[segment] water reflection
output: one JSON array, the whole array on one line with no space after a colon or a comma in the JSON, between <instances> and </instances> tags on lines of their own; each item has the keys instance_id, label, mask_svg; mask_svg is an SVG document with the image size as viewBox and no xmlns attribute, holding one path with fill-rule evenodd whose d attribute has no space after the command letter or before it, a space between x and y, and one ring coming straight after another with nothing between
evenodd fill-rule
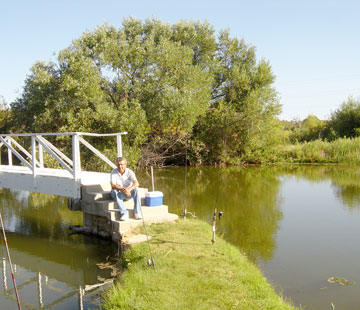
<instances>
[{"instance_id":1,"label":"water reflection","mask_svg":"<svg viewBox=\"0 0 360 310\"><path fill-rule=\"evenodd\" d=\"M224 212L222 220L218 222L218 229L228 241L238 246L254 261L260 258L267 260L271 259L275 243L274 236L278 229L278 224L282 217L278 202L278 194L280 181L276 174L270 169L259 167L246 168L236 167L217 168L211 167L203 167L199 168L188 168L187 175L187 185L185 190L184 173L184 168L176 168L156 170L155 177L156 189L163 191L165 203L169 205L171 212L181 214L183 209L186 189L186 206L189 211L194 212L200 218L211 222L212 215L215 208ZM148 176L144 174L139 176L145 187L151 188ZM215 206L217 193L219 195L218 204Z\"/></svg>"},{"instance_id":2,"label":"water reflection","mask_svg":"<svg viewBox=\"0 0 360 310\"><path fill-rule=\"evenodd\" d=\"M329 309L332 302L338 309L359 309L358 290L356 286L341 287L327 282L328 277L337 276L359 283L360 250L360 169L357 165L285 165L239 168L189 168L187 174L187 186L185 191L184 176L185 170L181 168L155 170L155 188L164 192L164 200L172 212L182 213L185 192L188 209L202 219L210 223L216 200L216 193L219 188L218 210L225 211L219 227L225 239L236 245L258 265L269 280L283 296L290 298L297 305L302 305L307 309ZM141 181L149 187L151 178L145 173ZM209 228L209 243L212 236Z\"/></svg>"},{"instance_id":3,"label":"water reflection","mask_svg":"<svg viewBox=\"0 0 360 310\"><path fill-rule=\"evenodd\" d=\"M0 212L2 212L5 223L4 224L9 230L28 235L35 235L57 240L66 238L66 228L71 225L82 223L82 216L81 212L70 212L66 207L66 198L58 196L35 193L31 193L24 191L11 191L8 189L1 189Z\"/></svg>"},{"instance_id":4,"label":"water reflection","mask_svg":"<svg viewBox=\"0 0 360 310\"><path fill-rule=\"evenodd\" d=\"M229 167L222 168L216 167L193 167L187 168L186 187L185 186L185 168L179 167L160 169L155 169L155 190L161 190L164 194L164 201L173 213L182 214L184 206L191 212L195 212L198 217L210 223L215 205L217 192L219 192L217 209L224 211L224 216L219 225L219 229L226 239L243 250L252 261L265 260L271 260L276 246L275 237L284 214L280 207L283 199L280 189L284 178L291 177L307 180L313 184L325 182L330 182L335 194L344 206L351 208L360 208L360 166L350 165L275 165L273 166ZM138 176L142 186L152 188L150 171L139 171Z\"/></svg>"},{"instance_id":5,"label":"water reflection","mask_svg":"<svg viewBox=\"0 0 360 310\"><path fill-rule=\"evenodd\" d=\"M40 272L34 273L30 273L25 269L17 265L13 265L15 276L18 281L17 288L22 298L21 303L22 309L54 309L59 307L59 309L87 309L96 308L100 304L96 301L96 297L92 288L80 285L78 287L65 285L56 279L52 278L47 275ZM0 290L1 309L16 309L17 303L13 286L7 281L11 280L11 275L5 256L2 259L2 288L0 285Z\"/></svg>"},{"instance_id":6,"label":"water reflection","mask_svg":"<svg viewBox=\"0 0 360 310\"><path fill-rule=\"evenodd\" d=\"M332 165L294 165L279 167L275 168L278 170L277 175L288 176L293 176L311 181L312 183L316 183L330 181L336 196L343 204L351 209L354 208L360 208L360 169L359 165Z\"/></svg>"},{"instance_id":7,"label":"water reflection","mask_svg":"<svg viewBox=\"0 0 360 310\"><path fill-rule=\"evenodd\" d=\"M105 263L111 263L117 253L117 249L111 241L83 235L69 235L68 226L82 224L82 214L78 212L72 212L67 209L66 199L62 197L2 189L0 193L0 210L2 214L12 261L16 269L15 275L21 302L24 309L94 309L99 307L100 300L98 294L102 288L97 289L95 285L116 277L112 269L99 267ZM14 309L16 302L11 282L11 273L5 262L5 249L1 242L0 253L0 260L3 256L2 274L3 278L0 296L1 309Z\"/></svg>"}]
</instances>

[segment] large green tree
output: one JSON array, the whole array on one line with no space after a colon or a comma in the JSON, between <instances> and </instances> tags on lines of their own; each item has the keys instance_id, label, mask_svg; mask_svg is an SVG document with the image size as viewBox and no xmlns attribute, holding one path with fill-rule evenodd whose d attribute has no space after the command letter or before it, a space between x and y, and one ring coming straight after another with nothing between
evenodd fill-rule
<instances>
[{"instance_id":1,"label":"large green tree","mask_svg":"<svg viewBox=\"0 0 360 310\"><path fill-rule=\"evenodd\" d=\"M221 31L217 47L213 70L214 80L212 86L212 96L207 114L199 118L194 139L202 144L201 151L203 155L207 153L207 159L211 162L227 162L243 160L250 161L261 161L262 156L273 148L277 142L280 130L280 124L275 115L281 112L276 91L272 86L275 78L271 71L269 63L264 60L256 62L255 47L246 45L244 41L236 38L231 38L228 31Z\"/></svg>"},{"instance_id":2,"label":"large green tree","mask_svg":"<svg viewBox=\"0 0 360 310\"><path fill-rule=\"evenodd\" d=\"M36 62L26 80L23 94L11 105L14 116L14 128L23 131L42 132L89 131L102 133L124 131L129 133L124 140L128 154L136 163L142 155L144 163L152 163L151 157L157 163L183 162L184 150L188 149L194 161L211 163L215 161L229 162L236 157L246 158L245 154L260 154L274 143L274 131L278 126L275 117L280 111L275 90L271 86L274 80L270 65L264 60L256 61L255 48L231 37L228 31L221 31L217 39L213 27L208 23L181 21L173 25L154 19L143 21L133 18L125 19L119 29L107 24L99 26L92 32L86 32L58 54L56 62ZM109 154L115 150L115 145L101 145Z\"/></svg>"},{"instance_id":3,"label":"large green tree","mask_svg":"<svg viewBox=\"0 0 360 310\"><path fill-rule=\"evenodd\" d=\"M334 137L350 137L348 138L360 136L360 100L357 100L351 97L349 97L347 101L342 104L339 109L332 113L329 123L330 130L332 130Z\"/></svg>"}]
</instances>

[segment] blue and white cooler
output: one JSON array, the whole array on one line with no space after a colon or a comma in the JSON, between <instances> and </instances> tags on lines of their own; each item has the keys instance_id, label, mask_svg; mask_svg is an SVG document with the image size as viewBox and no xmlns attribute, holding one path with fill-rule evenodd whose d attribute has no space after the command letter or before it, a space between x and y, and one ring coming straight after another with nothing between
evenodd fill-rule
<instances>
[{"instance_id":1,"label":"blue and white cooler","mask_svg":"<svg viewBox=\"0 0 360 310\"><path fill-rule=\"evenodd\" d=\"M146 192L145 195L145 205L148 206L161 206L163 203L163 193L159 191L152 191L150 192Z\"/></svg>"}]
</instances>

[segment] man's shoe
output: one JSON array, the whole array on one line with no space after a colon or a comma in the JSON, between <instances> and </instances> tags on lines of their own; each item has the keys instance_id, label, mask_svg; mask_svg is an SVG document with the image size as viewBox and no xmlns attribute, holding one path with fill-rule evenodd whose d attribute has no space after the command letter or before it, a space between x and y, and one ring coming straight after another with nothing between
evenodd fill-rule
<instances>
[{"instance_id":1,"label":"man's shoe","mask_svg":"<svg viewBox=\"0 0 360 310\"><path fill-rule=\"evenodd\" d=\"M142 216L139 214L135 214L135 219L140 220L138 219L142 219Z\"/></svg>"},{"instance_id":2,"label":"man's shoe","mask_svg":"<svg viewBox=\"0 0 360 310\"><path fill-rule=\"evenodd\" d=\"M125 221L129 219L129 216L127 212L126 214L124 214L120 217L120 221Z\"/></svg>"}]
</instances>

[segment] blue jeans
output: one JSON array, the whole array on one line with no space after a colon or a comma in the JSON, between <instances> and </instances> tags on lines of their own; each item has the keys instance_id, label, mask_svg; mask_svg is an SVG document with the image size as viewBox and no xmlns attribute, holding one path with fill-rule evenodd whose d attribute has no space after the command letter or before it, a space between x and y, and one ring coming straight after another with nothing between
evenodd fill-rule
<instances>
[{"instance_id":1,"label":"blue jeans","mask_svg":"<svg viewBox=\"0 0 360 310\"><path fill-rule=\"evenodd\" d=\"M131 191L131 197L127 196L121 191L114 189L112 189L111 194L112 197L115 201L117 208L120 210L121 216L128 213L124 205L124 200L128 200L132 198L134 201L134 213L140 215L141 215L141 203L140 196L138 192L138 188L136 188Z\"/></svg>"}]
</instances>

